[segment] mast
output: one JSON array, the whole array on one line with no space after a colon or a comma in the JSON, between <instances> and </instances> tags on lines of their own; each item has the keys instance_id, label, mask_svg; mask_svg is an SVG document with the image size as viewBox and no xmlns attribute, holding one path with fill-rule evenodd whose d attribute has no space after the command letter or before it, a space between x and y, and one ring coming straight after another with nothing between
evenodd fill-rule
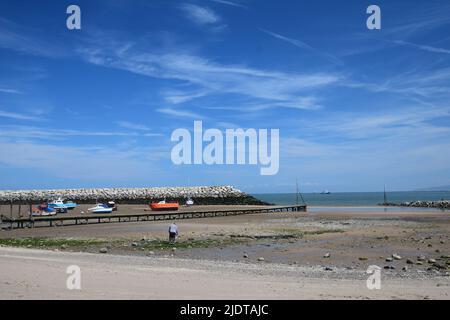
<instances>
[{"instance_id":1,"label":"mast","mask_svg":"<svg viewBox=\"0 0 450 320\"><path fill-rule=\"evenodd\" d=\"M296 179L296 205L299 205L299 195L301 199L303 204L307 204L306 203L300 191L299 190L298 179Z\"/></svg>"},{"instance_id":2,"label":"mast","mask_svg":"<svg viewBox=\"0 0 450 320\"><path fill-rule=\"evenodd\" d=\"M386 185L384 185L384 205L387 205L387 200L386 189Z\"/></svg>"}]
</instances>

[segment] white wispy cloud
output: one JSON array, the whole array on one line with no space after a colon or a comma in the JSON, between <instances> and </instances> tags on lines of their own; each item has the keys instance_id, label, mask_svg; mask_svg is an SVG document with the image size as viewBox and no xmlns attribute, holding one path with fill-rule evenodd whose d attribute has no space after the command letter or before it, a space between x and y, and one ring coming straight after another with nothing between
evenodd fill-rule
<instances>
[{"instance_id":1,"label":"white wispy cloud","mask_svg":"<svg viewBox=\"0 0 450 320\"><path fill-rule=\"evenodd\" d=\"M38 139L62 139L66 137L110 137L115 136L132 137L136 137L144 135L137 132L103 131L94 131L82 130L64 129L44 128L33 126L28 126L4 125L0 127L0 136L4 137L15 138ZM22 119L25 120L31 120L29 119Z\"/></svg>"},{"instance_id":2,"label":"white wispy cloud","mask_svg":"<svg viewBox=\"0 0 450 320\"><path fill-rule=\"evenodd\" d=\"M7 19L0 17L0 48L12 50L22 53L38 56L51 57L49 58L61 57L67 55L67 53L63 48L65 47L45 40L41 33L35 30L23 27Z\"/></svg>"},{"instance_id":3,"label":"white wispy cloud","mask_svg":"<svg viewBox=\"0 0 450 320\"><path fill-rule=\"evenodd\" d=\"M156 110L157 112L165 114L170 116L182 118L189 118L199 120L204 119L207 117L191 111L183 110L179 110L171 108L161 108Z\"/></svg>"},{"instance_id":4,"label":"white wispy cloud","mask_svg":"<svg viewBox=\"0 0 450 320\"><path fill-rule=\"evenodd\" d=\"M214 24L220 21L221 19L213 10L206 7L202 7L198 5L185 3L178 7L185 13L187 18L193 22L199 25L205 25Z\"/></svg>"},{"instance_id":5,"label":"white wispy cloud","mask_svg":"<svg viewBox=\"0 0 450 320\"><path fill-rule=\"evenodd\" d=\"M149 131L152 129L147 126L142 124L125 121L118 121L117 123L120 127L128 129L145 131Z\"/></svg>"},{"instance_id":6,"label":"white wispy cloud","mask_svg":"<svg viewBox=\"0 0 450 320\"><path fill-rule=\"evenodd\" d=\"M13 119L18 120L40 120L40 118L33 115L27 114L17 113L13 112L5 111L0 110L0 117Z\"/></svg>"},{"instance_id":7,"label":"white wispy cloud","mask_svg":"<svg viewBox=\"0 0 450 320\"><path fill-rule=\"evenodd\" d=\"M323 108L316 97L308 96L310 97L300 97L296 100L294 100L287 102L279 102L245 103L241 103L235 106L233 105L223 105L216 107L205 107L206 109L219 110L229 110L243 112L248 113L252 113L265 110L276 109L286 109L309 110L317 110Z\"/></svg>"},{"instance_id":8,"label":"white wispy cloud","mask_svg":"<svg viewBox=\"0 0 450 320\"><path fill-rule=\"evenodd\" d=\"M301 121L301 127L309 132L321 137L325 135L330 135L336 138L345 139L371 139L372 142L381 137L395 139L406 141L426 137L431 140L439 137L443 138L450 134L450 128L442 125L433 124L433 121L445 117L450 117L450 108L446 107L439 108L430 106L426 109L421 106L413 106L411 107L399 107L391 112L362 114L355 112L330 113L326 119Z\"/></svg>"},{"instance_id":9,"label":"white wispy cloud","mask_svg":"<svg viewBox=\"0 0 450 320\"><path fill-rule=\"evenodd\" d=\"M436 53L450 54L450 50L448 49L430 46L426 45L422 45L409 42L401 40L392 40L394 41L389 41L391 42L400 45L411 47L425 51L429 52Z\"/></svg>"},{"instance_id":10,"label":"white wispy cloud","mask_svg":"<svg viewBox=\"0 0 450 320\"><path fill-rule=\"evenodd\" d=\"M230 6L243 8L247 8L246 6L236 2L234 2L223 0L211 0L211 1L222 4Z\"/></svg>"},{"instance_id":11,"label":"white wispy cloud","mask_svg":"<svg viewBox=\"0 0 450 320\"><path fill-rule=\"evenodd\" d=\"M0 87L0 92L4 93L17 94L22 94L22 92L18 90L15 89L5 88Z\"/></svg>"},{"instance_id":12,"label":"white wispy cloud","mask_svg":"<svg viewBox=\"0 0 450 320\"><path fill-rule=\"evenodd\" d=\"M188 92L177 90L169 90L163 92L164 100L169 103L174 104L179 104L184 103L188 101L202 97L207 95L208 93L207 91L195 92Z\"/></svg>"},{"instance_id":13,"label":"white wispy cloud","mask_svg":"<svg viewBox=\"0 0 450 320\"><path fill-rule=\"evenodd\" d=\"M450 92L450 68L439 68L439 69L420 71L412 70L405 72L396 74L396 75L378 82L374 83L363 82L347 79L339 83L340 85L352 88L362 88L377 93L390 93L399 94L409 98L417 97L429 99L439 96L448 96Z\"/></svg>"},{"instance_id":14,"label":"white wispy cloud","mask_svg":"<svg viewBox=\"0 0 450 320\"><path fill-rule=\"evenodd\" d=\"M233 65L221 64L199 56L186 53L168 52L153 52L149 50L141 50L134 46L128 46L122 41L96 39L92 43L79 49L79 53L87 61L94 64L112 68L120 69L146 76L157 78L177 80L196 88L196 92L192 93L192 88L185 94L166 95L167 100L175 104L194 99L199 96L229 93L276 102L282 102L287 105L297 103L302 96L310 90L334 85L341 80L341 76L335 73L291 73L253 68L243 65ZM127 50L121 50L124 46Z\"/></svg>"},{"instance_id":15,"label":"white wispy cloud","mask_svg":"<svg viewBox=\"0 0 450 320\"><path fill-rule=\"evenodd\" d=\"M67 145L62 146L45 143L0 138L0 149L9 151L0 153L0 163L16 168L30 168L39 170L45 173L48 177L92 181L103 183L112 182L127 182L130 178L137 179L144 176L154 175L160 172L155 163L167 154L159 147L150 148L138 147L126 147L120 146L97 148L80 147Z\"/></svg>"},{"instance_id":16,"label":"white wispy cloud","mask_svg":"<svg viewBox=\"0 0 450 320\"><path fill-rule=\"evenodd\" d=\"M275 38L283 41L295 46L299 48L308 50L325 58L331 62L338 65L342 65L343 63L341 60L334 56L330 54L321 51L314 48L308 44L304 42L297 39L287 37L282 35L265 29L259 28L259 30Z\"/></svg>"}]
</instances>

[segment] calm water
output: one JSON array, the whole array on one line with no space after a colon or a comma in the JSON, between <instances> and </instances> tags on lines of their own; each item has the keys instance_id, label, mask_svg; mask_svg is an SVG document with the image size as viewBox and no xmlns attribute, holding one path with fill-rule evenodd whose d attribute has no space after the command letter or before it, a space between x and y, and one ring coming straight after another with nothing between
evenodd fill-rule
<instances>
[{"instance_id":1,"label":"calm water","mask_svg":"<svg viewBox=\"0 0 450 320\"><path fill-rule=\"evenodd\" d=\"M314 193L308 193L302 194L305 201L308 205L317 206L369 206L376 205L383 202L383 192L343 192L339 193L324 194ZM387 192L387 201L396 203L416 201L417 200L432 201L444 199L450 199L450 191L428 192L419 191L415 192ZM254 196L257 198L267 202L279 205L288 205L296 203L296 197L295 193L280 193L278 194L255 194ZM301 198L299 196L299 202L301 202Z\"/></svg>"}]
</instances>

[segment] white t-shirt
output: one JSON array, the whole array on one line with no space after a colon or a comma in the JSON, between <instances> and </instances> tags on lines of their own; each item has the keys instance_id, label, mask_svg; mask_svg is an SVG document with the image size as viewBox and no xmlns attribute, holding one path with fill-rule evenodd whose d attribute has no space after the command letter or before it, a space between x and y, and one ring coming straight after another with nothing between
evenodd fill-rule
<instances>
[{"instance_id":1,"label":"white t-shirt","mask_svg":"<svg viewBox=\"0 0 450 320\"><path fill-rule=\"evenodd\" d=\"M172 233L177 233L177 225L173 224L172 224L169 229L169 232Z\"/></svg>"}]
</instances>

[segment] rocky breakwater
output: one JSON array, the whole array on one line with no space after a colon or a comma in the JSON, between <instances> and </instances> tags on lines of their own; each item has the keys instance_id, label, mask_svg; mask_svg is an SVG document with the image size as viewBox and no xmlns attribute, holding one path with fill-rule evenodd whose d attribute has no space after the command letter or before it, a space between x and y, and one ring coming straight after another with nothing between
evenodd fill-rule
<instances>
[{"instance_id":1,"label":"rocky breakwater","mask_svg":"<svg viewBox=\"0 0 450 320\"><path fill-rule=\"evenodd\" d=\"M395 203L381 204L379 205L390 206L413 207L428 208L449 209L450 209L450 200L440 200L438 201L415 201L409 202Z\"/></svg>"},{"instance_id":2,"label":"rocky breakwater","mask_svg":"<svg viewBox=\"0 0 450 320\"><path fill-rule=\"evenodd\" d=\"M192 198L196 204L209 205L213 204L232 205L265 205L268 204L255 198L231 186L201 186L197 187L166 187L144 188L108 188L86 189L35 190L10 190L0 191L0 204L27 204L53 200L60 197L67 200L71 200L81 204L86 203L104 202L113 200L120 204L147 204L153 201L159 201L165 199L168 201L178 201L183 204L188 197Z\"/></svg>"}]
</instances>

